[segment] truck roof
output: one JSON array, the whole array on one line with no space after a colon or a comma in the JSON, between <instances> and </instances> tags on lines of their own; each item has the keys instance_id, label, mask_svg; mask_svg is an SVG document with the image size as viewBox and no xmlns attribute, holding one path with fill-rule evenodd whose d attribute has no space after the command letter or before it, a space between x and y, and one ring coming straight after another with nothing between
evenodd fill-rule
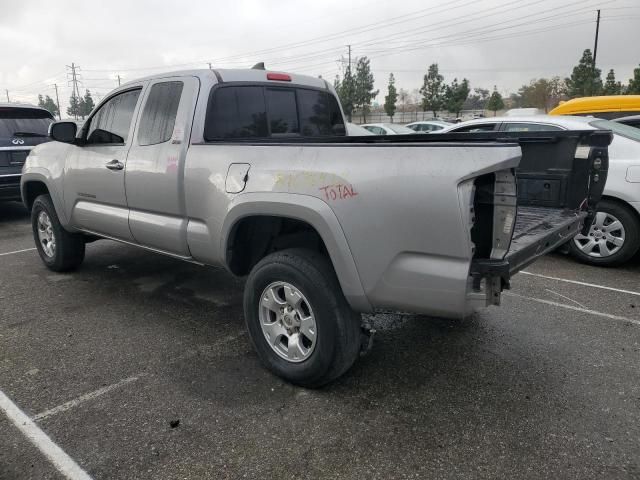
<instances>
[{"instance_id":1,"label":"truck roof","mask_svg":"<svg viewBox=\"0 0 640 480\"><path fill-rule=\"evenodd\" d=\"M225 82L263 82L272 81L277 84L285 85L289 83L308 86L316 88L330 88L330 84L321 78L310 76L278 71L255 69L217 69L203 69L181 70L155 74L133 80L122 85L123 87L137 82L177 76L192 76L197 77L203 80L216 81L218 76ZM287 81L269 80L266 75L274 73L285 74L291 78L291 82Z\"/></svg>"}]
</instances>

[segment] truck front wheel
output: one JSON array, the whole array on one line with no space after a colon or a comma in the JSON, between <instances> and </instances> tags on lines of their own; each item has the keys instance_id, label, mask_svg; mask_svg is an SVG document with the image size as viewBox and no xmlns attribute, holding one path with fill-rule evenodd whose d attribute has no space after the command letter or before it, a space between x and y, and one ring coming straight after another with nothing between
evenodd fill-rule
<instances>
[{"instance_id":1,"label":"truck front wheel","mask_svg":"<svg viewBox=\"0 0 640 480\"><path fill-rule=\"evenodd\" d=\"M361 342L361 317L351 309L344 297L333 269L329 261L319 253L304 249L290 249L268 255L253 268L248 277L244 295L244 313L249 334L259 357L266 367L274 373L292 383L309 388L319 387L339 377L351 367L359 354Z\"/></svg>"},{"instance_id":2,"label":"truck front wheel","mask_svg":"<svg viewBox=\"0 0 640 480\"><path fill-rule=\"evenodd\" d=\"M65 230L60 223L52 201L50 195L40 195L34 201L31 213L32 230L37 250L42 260L49 269L58 272L70 271L76 268L82 263L85 253L85 243L82 235L71 233Z\"/></svg>"}]
</instances>

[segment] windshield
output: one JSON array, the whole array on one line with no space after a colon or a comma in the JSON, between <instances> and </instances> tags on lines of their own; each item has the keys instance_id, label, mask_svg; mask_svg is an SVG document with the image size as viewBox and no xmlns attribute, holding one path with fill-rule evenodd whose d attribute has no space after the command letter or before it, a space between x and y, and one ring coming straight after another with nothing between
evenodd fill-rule
<instances>
[{"instance_id":1,"label":"windshield","mask_svg":"<svg viewBox=\"0 0 640 480\"><path fill-rule=\"evenodd\" d=\"M0 137L29 136L47 136L49 125L53 122L53 118L49 112L38 109L4 107L0 109Z\"/></svg>"},{"instance_id":2,"label":"windshield","mask_svg":"<svg viewBox=\"0 0 640 480\"><path fill-rule=\"evenodd\" d=\"M599 119L600 120L595 120L589 123L592 126L601 129L611 130L613 133L636 141L640 141L640 129L627 125L607 120Z\"/></svg>"},{"instance_id":3,"label":"windshield","mask_svg":"<svg viewBox=\"0 0 640 480\"><path fill-rule=\"evenodd\" d=\"M415 131L411 129L404 126L398 125L385 124L385 127L393 131L398 134L413 134L416 132Z\"/></svg>"}]
</instances>

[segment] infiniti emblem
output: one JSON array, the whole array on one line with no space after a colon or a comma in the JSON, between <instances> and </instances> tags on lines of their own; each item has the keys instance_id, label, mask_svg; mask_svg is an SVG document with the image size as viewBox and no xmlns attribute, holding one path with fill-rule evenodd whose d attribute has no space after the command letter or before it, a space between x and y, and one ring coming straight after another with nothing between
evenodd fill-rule
<instances>
[{"instance_id":1,"label":"infiniti emblem","mask_svg":"<svg viewBox=\"0 0 640 480\"><path fill-rule=\"evenodd\" d=\"M14 145L20 145L24 144L24 140L19 138L15 138L11 140Z\"/></svg>"}]
</instances>

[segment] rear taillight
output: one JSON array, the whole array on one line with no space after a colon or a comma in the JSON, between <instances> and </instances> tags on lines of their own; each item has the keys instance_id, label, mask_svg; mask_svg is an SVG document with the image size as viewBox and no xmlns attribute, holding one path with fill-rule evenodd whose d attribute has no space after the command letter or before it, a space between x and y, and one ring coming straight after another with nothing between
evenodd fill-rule
<instances>
[{"instance_id":1,"label":"rear taillight","mask_svg":"<svg viewBox=\"0 0 640 480\"><path fill-rule=\"evenodd\" d=\"M267 80L280 81L285 81L289 82L292 80L290 75L282 73L275 73L271 72L273 73L267 73Z\"/></svg>"}]
</instances>

